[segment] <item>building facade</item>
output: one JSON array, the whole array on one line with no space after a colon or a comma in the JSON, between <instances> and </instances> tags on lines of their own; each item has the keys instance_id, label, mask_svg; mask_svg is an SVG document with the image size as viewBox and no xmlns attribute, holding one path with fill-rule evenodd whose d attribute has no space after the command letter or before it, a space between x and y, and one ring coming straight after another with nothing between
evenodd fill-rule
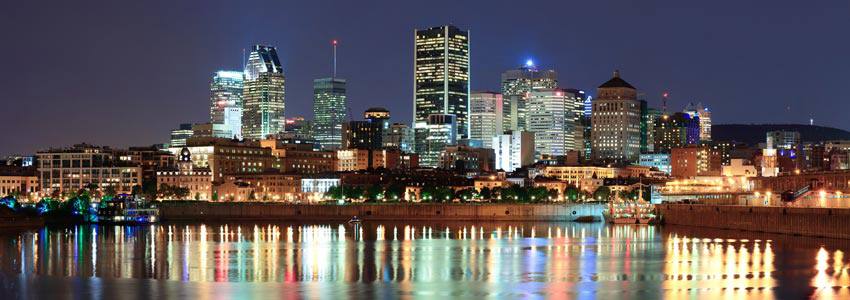
<instances>
[{"instance_id":1,"label":"building facade","mask_svg":"<svg viewBox=\"0 0 850 300\"><path fill-rule=\"evenodd\" d=\"M535 158L535 137L534 133L523 131L512 131L492 137L492 147L494 150L495 170L502 170L506 172L512 172L520 168L534 164Z\"/></svg>"},{"instance_id":2,"label":"building facade","mask_svg":"<svg viewBox=\"0 0 850 300\"><path fill-rule=\"evenodd\" d=\"M699 139L702 141L712 141L711 132L712 124L711 113L707 107L704 107L702 103L695 104L691 103L685 108L685 113L689 114L692 118L697 116L699 119L699 124L700 130Z\"/></svg>"},{"instance_id":3,"label":"building facade","mask_svg":"<svg viewBox=\"0 0 850 300\"><path fill-rule=\"evenodd\" d=\"M539 70L533 61L528 61L524 66L504 72L501 76L501 92L503 99L503 126L502 131L512 130L513 131L526 131L526 109L529 98L529 93L534 89L554 89L558 88L557 74L554 70Z\"/></svg>"},{"instance_id":4,"label":"building facade","mask_svg":"<svg viewBox=\"0 0 850 300\"><path fill-rule=\"evenodd\" d=\"M93 186L103 191L111 188L118 194L125 193L130 194L134 186L141 185L141 168L136 165L122 162L113 156L111 149L84 144L80 144L62 149L51 149L37 153L38 161L38 173L39 189L42 195L60 196L64 193L74 193L81 189Z\"/></svg>"},{"instance_id":5,"label":"building facade","mask_svg":"<svg viewBox=\"0 0 850 300\"><path fill-rule=\"evenodd\" d=\"M192 163L195 168L208 168L212 172L211 177L213 182L220 183L224 176L228 174L245 173L259 173L271 168L276 170L280 165L271 153L271 149L262 147L256 142L249 141L243 142L234 141L229 139L213 138L194 138L189 140L187 147L171 147L166 150L178 156L187 149L192 159Z\"/></svg>"},{"instance_id":6,"label":"building facade","mask_svg":"<svg viewBox=\"0 0 850 300\"><path fill-rule=\"evenodd\" d=\"M361 121L350 121L346 123L343 129L343 149L380 149L384 147L384 138L386 134L390 129L390 125L389 120L390 116L389 111L383 108L370 108L364 114L365 120Z\"/></svg>"},{"instance_id":7,"label":"building facade","mask_svg":"<svg viewBox=\"0 0 850 300\"><path fill-rule=\"evenodd\" d=\"M243 79L244 73L237 71L217 71L214 75L210 84L210 123L212 124L215 137L228 138L241 138L242 122L242 96L244 88L244 84Z\"/></svg>"},{"instance_id":8,"label":"building facade","mask_svg":"<svg viewBox=\"0 0 850 300\"><path fill-rule=\"evenodd\" d=\"M323 78L314 80L313 85L314 91L313 106L314 120L313 137L320 145L322 149L329 150L339 149L342 143L343 125L346 119L348 106L346 92L346 80L338 78Z\"/></svg>"},{"instance_id":9,"label":"building facade","mask_svg":"<svg viewBox=\"0 0 850 300\"><path fill-rule=\"evenodd\" d=\"M275 48L271 46L261 45L254 45L250 54L244 73L244 79L242 117L242 134L244 138L257 140L262 139L271 134L276 134L285 130L285 78L282 67Z\"/></svg>"},{"instance_id":10,"label":"building facade","mask_svg":"<svg viewBox=\"0 0 850 300\"><path fill-rule=\"evenodd\" d=\"M699 143L700 139L700 123L698 118L685 113L675 113L672 115L664 115L655 120L653 132L653 150L657 153L669 153L671 149L684 147L690 145L695 145Z\"/></svg>"},{"instance_id":11,"label":"building facade","mask_svg":"<svg viewBox=\"0 0 850 300\"><path fill-rule=\"evenodd\" d=\"M566 156L568 151L578 151L582 149L581 142L576 142L582 138L583 132L579 122L579 117L582 110L581 103L577 96L560 89L532 89L529 96L526 120L526 126L527 130L534 133L535 149L538 158L545 156L550 157Z\"/></svg>"},{"instance_id":12,"label":"building facade","mask_svg":"<svg viewBox=\"0 0 850 300\"><path fill-rule=\"evenodd\" d=\"M190 151L185 147L178 156L177 168L162 168L156 171L157 189L161 191L167 190L165 186L183 188L188 189L188 194L185 199L182 199L173 195L159 196L158 200L187 200L191 199L200 200L213 200L213 194L212 175L209 168L195 168L192 162Z\"/></svg>"},{"instance_id":13,"label":"building facade","mask_svg":"<svg viewBox=\"0 0 850 300\"><path fill-rule=\"evenodd\" d=\"M645 102L637 99L637 91L632 85L620 78L619 72L615 70L613 78L599 86L596 97L593 101L591 120L592 126L591 136L592 144L592 158L597 161L616 162L634 162L638 160L642 145L645 141L645 131L642 133L642 116L645 111Z\"/></svg>"},{"instance_id":14,"label":"building facade","mask_svg":"<svg viewBox=\"0 0 850 300\"><path fill-rule=\"evenodd\" d=\"M424 130L430 115L436 114L440 115L449 114L455 116L457 124L454 135L460 138L467 138L469 133L468 123L470 71L469 32L461 30L454 26L448 25L415 31L414 60L414 130ZM417 148L416 152L425 152L424 148Z\"/></svg>"},{"instance_id":15,"label":"building facade","mask_svg":"<svg viewBox=\"0 0 850 300\"><path fill-rule=\"evenodd\" d=\"M420 156L420 164L425 167L430 167L434 168L439 167L441 159L441 154L445 151L446 147L457 144L457 120L455 115L445 115L433 114L429 116L424 128L417 133L416 140L417 145L422 145L418 147L422 151L416 151Z\"/></svg>"},{"instance_id":16,"label":"building facade","mask_svg":"<svg viewBox=\"0 0 850 300\"><path fill-rule=\"evenodd\" d=\"M473 92L470 96L470 113L469 117L470 131L470 140L476 141L480 142L482 147L487 148L492 148L492 138L503 133L503 99L501 94L493 92Z\"/></svg>"}]
</instances>

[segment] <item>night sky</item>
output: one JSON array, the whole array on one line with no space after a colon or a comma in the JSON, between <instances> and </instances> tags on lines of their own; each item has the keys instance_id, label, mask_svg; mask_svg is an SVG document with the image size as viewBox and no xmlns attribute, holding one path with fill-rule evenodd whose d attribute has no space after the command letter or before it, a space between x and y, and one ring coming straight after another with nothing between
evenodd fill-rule
<instances>
[{"instance_id":1,"label":"night sky","mask_svg":"<svg viewBox=\"0 0 850 300\"><path fill-rule=\"evenodd\" d=\"M412 54L414 29L450 23L471 31L472 90L498 90L500 73L532 58L542 67L557 70L561 86L591 90L609 78L613 69L620 69L622 77L644 92L651 106L660 106L659 94L666 89L671 91L670 107L680 109L690 101L702 101L713 111L714 123L807 123L812 116L816 124L850 129L850 95L850 1L763 1L600 0L588 1L264 1L8 1L0 11L0 67L0 86L3 115L0 155L34 152L43 148L83 142L120 147L168 142L169 131L180 123L208 121L208 84L214 70L241 68L242 50L256 42L276 45L286 74L286 115L312 117L312 80L331 74L331 39L339 39L339 76L348 79L349 100L355 119L369 106L384 106L392 111L394 121L409 122L412 114Z\"/></svg>"}]
</instances>

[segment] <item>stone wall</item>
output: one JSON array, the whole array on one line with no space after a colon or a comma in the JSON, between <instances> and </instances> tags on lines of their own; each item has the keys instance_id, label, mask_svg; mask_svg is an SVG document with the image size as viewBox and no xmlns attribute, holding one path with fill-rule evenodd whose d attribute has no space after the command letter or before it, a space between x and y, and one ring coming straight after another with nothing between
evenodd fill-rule
<instances>
[{"instance_id":1,"label":"stone wall","mask_svg":"<svg viewBox=\"0 0 850 300\"><path fill-rule=\"evenodd\" d=\"M666 224L682 225L725 229L742 230L819 237L850 239L850 209L844 208L812 208L736 206L714 205L662 204L657 206Z\"/></svg>"},{"instance_id":2,"label":"stone wall","mask_svg":"<svg viewBox=\"0 0 850 300\"><path fill-rule=\"evenodd\" d=\"M335 205L309 205L270 203L246 203L196 202L187 201L185 202L164 202L159 206L161 219L165 221L203 221L268 220L293 221L348 220L355 215L365 220L399 221L412 220L493 221L571 221L580 216L593 216L601 220L601 215L604 205L596 204L357 204Z\"/></svg>"}]
</instances>

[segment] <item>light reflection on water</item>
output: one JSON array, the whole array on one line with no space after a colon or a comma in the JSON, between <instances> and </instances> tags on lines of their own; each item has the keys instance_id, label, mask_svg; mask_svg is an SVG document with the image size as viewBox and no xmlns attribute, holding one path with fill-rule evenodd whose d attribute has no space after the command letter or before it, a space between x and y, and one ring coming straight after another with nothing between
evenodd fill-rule
<instances>
[{"instance_id":1,"label":"light reflection on water","mask_svg":"<svg viewBox=\"0 0 850 300\"><path fill-rule=\"evenodd\" d=\"M134 293L160 293L185 289L196 295L244 296L249 287L281 295L280 284L289 292L314 297L360 296L381 297L412 296L535 296L578 298L654 298L799 297L850 298L850 278L844 256L847 243L833 240L829 246L816 239L650 226L608 226L601 224L553 223L367 223L361 226L342 224L233 224L122 226L80 226L0 234L0 263L5 288L37 296L45 285L49 291L119 288ZM141 279L169 280L154 290Z\"/></svg>"}]
</instances>

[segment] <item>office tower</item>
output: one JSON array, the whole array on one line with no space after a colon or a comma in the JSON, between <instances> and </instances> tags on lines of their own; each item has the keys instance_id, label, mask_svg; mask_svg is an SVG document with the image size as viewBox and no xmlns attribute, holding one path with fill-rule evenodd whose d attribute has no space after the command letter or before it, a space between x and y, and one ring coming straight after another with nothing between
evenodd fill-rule
<instances>
[{"instance_id":1,"label":"office tower","mask_svg":"<svg viewBox=\"0 0 850 300\"><path fill-rule=\"evenodd\" d=\"M419 152L420 158L420 165L427 167L439 167L441 156L447 146L455 145L457 142L457 120L455 115L449 114L433 114L428 116L421 138L423 151ZM420 139L418 132L416 139ZM417 144L419 144L420 140L417 140Z\"/></svg>"},{"instance_id":2,"label":"office tower","mask_svg":"<svg viewBox=\"0 0 850 300\"><path fill-rule=\"evenodd\" d=\"M399 149L403 152L409 153L413 151L414 139L413 130L408 125L400 123L393 123L385 133L383 139L383 148Z\"/></svg>"},{"instance_id":3,"label":"office tower","mask_svg":"<svg viewBox=\"0 0 850 300\"><path fill-rule=\"evenodd\" d=\"M801 136L799 132L793 131L778 130L776 131L771 131L766 133L768 144L772 139L773 148L777 149L792 150L796 149L801 146Z\"/></svg>"},{"instance_id":4,"label":"office tower","mask_svg":"<svg viewBox=\"0 0 850 300\"><path fill-rule=\"evenodd\" d=\"M700 137L700 123L698 117L691 117L691 115L684 113L675 113L672 115L664 115L655 120L653 132L653 150L657 153L670 153L671 149L684 147L690 145L695 145L699 143Z\"/></svg>"},{"instance_id":5,"label":"office tower","mask_svg":"<svg viewBox=\"0 0 850 300\"><path fill-rule=\"evenodd\" d=\"M469 32L461 30L454 26L444 26L415 31L414 68L414 114L413 123L418 136L422 136L431 115L454 115L457 126L456 137L461 138L468 138L469 131L467 118L468 114L469 80L470 72ZM425 151L423 143L417 143L416 152Z\"/></svg>"},{"instance_id":6,"label":"office tower","mask_svg":"<svg viewBox=\"0 0 850 300\"><path fill-rule=\"evenodd\" d=\"M684 112L694 117L694 116L699 117L700 123L700 140L705 141L711 141L711 128L712 124L711 117L711 113L706 106L705 108L702 103L697 103L695 106L692 102L685 108Z\"/></svg>"},{"instance_id":7,"label":"office tower","mask_svg":"<svg viewBox=\"0 0 850 300\"><path fill-rule=\"evenodd\" d=\"M179 124L179 128L171 130L170 137L170 143L169 143L171 147L181 147L186 145L186 141L193 136L193 124L189 123Z\"/></svg>"},{"instance_id":8,"label":"office tower","mask_svg":"<svg viewBox=\"0 0 850 300\"><path fill-rule=\"evenodd\" d=\"M314 120L314 138L320 144L322 149L329 150L340 148L342 142L343 124L345 121L347 113L346 90L346 79L331 78L314 79L314 100L313 104Z\"/></svg>"},{"instance_id":9,"label":"office tower","mask_svg":"<svg viewBox=\"0 0 850 300\"><path fill-rule=\"evenodd\" d=\"M243 76L243 72L235 71L218 71L214 75L210 84L210 122L213 127L213 133L215 137L230 138L242 138L242 108L243 104L242 97L244 87Z\"/></svg>"},{"instance_id":10,"label":"office tower","mask_svg":"<svg viewBox=\"0 0 850 300\"><path fill-rule=\"evenodd\" d=\"M469 117L470 131L470 140L480 142L483 148L492 148L492 138L503 132L503 110L503 100L501 94L493 92L474 92L470 94L470 113Z\"/></svg>"},{"instance_id":11,"label":"office tower","mask_svg":"<svg viewBox=\"0 0 850 300\"><path fill-rule=\"evenodd\" d=\"M376 107L365 111L364 116L365 120L359 121L350 121L345 124L343 132L343 148L348 149L369 149L371 150L383 148L384 143L383 139L385 132L390 129L390 125L389 120L390 116L389 111L384 108Z\"/></svg>"},{"instance_id":12,"label":"office tower","mask_svg":"<svg viewBox=\"0 0 850 300\"><path fill-rule=\"evenodd\" d=\"M529 94L532 89L554 89L558 87L557 76L555 70L539 70L530 59L525 65L518 68L504 72L501 76L501 90L504 102L503 109L504 116L503 119L504 126L503 130L526 130L526 110Z\"/></svg>"},{"instance_id":13,"label":"office tower","mask_svg":"<svg viewBox=\"0 0 850 300\"><path fill-rule=\"evenodd\" d=\"M575 140L581 133L582 129L578 119L582 111L582 103L576 95L560 89L546 89L533 89L529 92L526 127L529 131L534 133L535 148L538 158L545 156L552 158L562 156L566 156L568 151L578 151L584 147Z\"/></svg>"},{"instance_id":14,"label":"office tower","mask_svg":"<svg viewBox=\"0 0 850 300\"><path fill-rule=\"evenodd\" d=\"M498 170L500 169L506 172L512 172L519 168L525 167L534 163L535 149L535 137L533 133L529 132L510 131L493 137L491 142L495 153L495 169Z\"/></svg>"},{"instance_id":15,"label":"office tower","mask_svg":"<svg viewBox=\"0 0 850 300\"><path fill-rule=\"evenodd\" d=\"M626 163L638 161L642 143L642 136L646 136L642 131L642 124L646 124L641 120L646 108L645 101L637 100L637 92L635 88L620 77L619 72L615 71L612 78L598 87L596 97L593 101L591 120L592 158L597 161Z\"/></svg>"},{"instance_id":16,"label":"office tower","mask_svg":"<svg viewBox=\"0 0 850 300\"><path fill-rule=\"evenodd\" d=\"M260 45L254 45L250 54L244 72L243 104L242 115L242 134L244 138L258 140L272 134L277 134L284 131L285 123L284 111L285 107L285 78L275 47Z\"/></svg>"},{"instance_id":17,"label":"office tower","mask_svg":"<svg viewBox=\"0 0 850 300\"><path fill-rule=\"evenodd\" d=\"M656 142L655 131L656 126L660 118L664 115L661 110L653 108L648 108L646 113L644 116L646 124L647 131L646 132L646 143L647 145L645 150L642 150L642 153L655 153L659 150L655 146Z\"/></svg>"}]
</instances>

